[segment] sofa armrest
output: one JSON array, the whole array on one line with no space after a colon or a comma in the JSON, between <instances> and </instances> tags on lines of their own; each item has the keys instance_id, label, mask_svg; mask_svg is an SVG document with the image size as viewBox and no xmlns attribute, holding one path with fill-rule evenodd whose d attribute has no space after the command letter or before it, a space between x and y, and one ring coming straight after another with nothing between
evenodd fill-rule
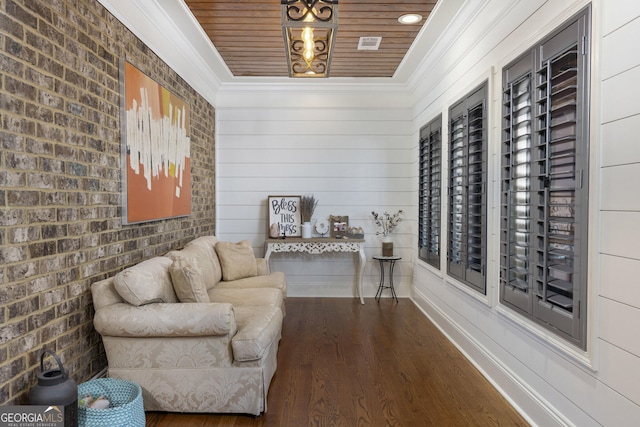
<instances>
[{"instance_id":1,"label":"sofa armrest","mask_svg":"<svg viewBox=\"0 0 640 427\"><path fill-rule=\"evenodd\" d=\"M256 258L257 274L259 276L264 276L269 274L269 268L267 264L267 262L265 258Z\"/></svg>"},{"instance_id":2,"label":"sofa armrest","mask_svg":"<svg viewBox=\"0 0 640 427\"><path fill-rule=\"evenodd\" d=\"M122 337L179 337L225 335L235 335L237 328L232 304L224 303L159 303L136 307L125 303L119 303L104 307L96 311L94 318L94 326L97 332L103 336Z\"/></svg>"}]
</instances>

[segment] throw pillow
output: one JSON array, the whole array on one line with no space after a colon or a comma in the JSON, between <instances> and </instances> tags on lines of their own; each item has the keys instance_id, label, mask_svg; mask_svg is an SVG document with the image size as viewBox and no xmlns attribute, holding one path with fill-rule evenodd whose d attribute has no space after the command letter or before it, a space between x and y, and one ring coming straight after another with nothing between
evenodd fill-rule
<instances>
[{"instance_id":1,"label":"throw pillow","mask_svg":"<svg viewBox=\"0 0 640 427\"><path fill-rule=\"evenodd\" d=\"M131 305L138 306L153 303L168 303L177 302L170 275L169 270L172 260L165 257L154 257L128 268L117 274L114 278L114 286L119 295Z\"/></svg>"},{"instance_id":2,"label":"throw pillow","mask_svg":"<svg viewBox=\"0 0 640 427\"><path fill-rule=\"evenodd\" d=\"M165 255L173 260L180 258L185 260L195 269L199 272L207 290L213 288L222 278L221 267L213 245L209 246L202 244L188 244L181 250L177 250L171 251Z\"/></svg>"},{"instance_id":3,"label":"throw pillow","mask_svg":"<svg viewBox=\"0 0 640 427\"><path fill-rule=\"evenodd\" d=\"M229 281L256 276L257 274L257 266L255 256L248 240L244 240L238 243L224 242L217 242L215 248L219 258L222 270L222 277L224 281Z\"/></svg>"},{"instance_id":4,"label":"throw pillow","mask_svg":"<svg viewBox=\"0 0 640 427\"><path fill-rule=\"evenodd\" d=\"M179 300L184 303L189 302L210 302L201 272L196 269L186 260L182 258L176 258L173 262L169 269L173 284L174 289Z\"/></svg>"}]
</instances>

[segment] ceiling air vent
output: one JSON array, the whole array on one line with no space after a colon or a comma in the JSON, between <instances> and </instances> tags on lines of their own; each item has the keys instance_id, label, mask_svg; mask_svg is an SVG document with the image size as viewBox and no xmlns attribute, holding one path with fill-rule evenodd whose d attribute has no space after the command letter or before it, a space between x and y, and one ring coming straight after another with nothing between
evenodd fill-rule
<instances>
[{"instance_id":1,"label":"ceiling air vent","mask_svg":"<svg viewBox=\"0 0 640 427\"><path fill-rule=\"evenodd\" d=\"M360 37L357 50L378 50L381 40L382 37Z\"/></svg>"}]
</instances>

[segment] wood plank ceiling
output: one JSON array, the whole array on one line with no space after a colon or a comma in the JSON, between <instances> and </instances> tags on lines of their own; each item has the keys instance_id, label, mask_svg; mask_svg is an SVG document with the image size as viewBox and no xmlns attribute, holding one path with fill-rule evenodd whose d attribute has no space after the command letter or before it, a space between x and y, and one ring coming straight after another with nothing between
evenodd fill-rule
<instances>
[{"instance_id":1,"label":"wood plank ceiling","mask_svg":"<svg viewBox=\"0 0 640 427\"><path fill-rule=\"evenodd\" d=\"M338 28L330 77L392 77L435 5L437 0L339 0L338 11ZM284 43L282 33L280 0L184 0L187 5L213 43L234 76L288 76ZM357 51L359 37L382 37L379 51ZM406 25L398 23L398 17L407 13L419 13L423 18L418 24Z\"/></svg>"}]
</instances>

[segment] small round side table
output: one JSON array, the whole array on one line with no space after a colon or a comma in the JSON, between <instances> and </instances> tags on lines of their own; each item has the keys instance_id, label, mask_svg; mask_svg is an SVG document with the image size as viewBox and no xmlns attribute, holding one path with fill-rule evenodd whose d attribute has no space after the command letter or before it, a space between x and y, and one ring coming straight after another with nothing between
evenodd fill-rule
<instances>
[{"instance_id":1,"label":"small round side table","mask_svg":"<svg viewBox=\"0 0 640 427\"><path fill-rule=\"evenodd\" d=\"M381 274L379 287L375 297L378 302L380 298L384 289L390 289L392 298L393 298L398 302L393 282L393 272L396 261L400 260L402 258L398 256L373 256L373 260L378 260L380 264L380 270ZM389 286L385 285L385 281L384 266L385 263L389 263Z\"/></svg>"}]
</instances>

